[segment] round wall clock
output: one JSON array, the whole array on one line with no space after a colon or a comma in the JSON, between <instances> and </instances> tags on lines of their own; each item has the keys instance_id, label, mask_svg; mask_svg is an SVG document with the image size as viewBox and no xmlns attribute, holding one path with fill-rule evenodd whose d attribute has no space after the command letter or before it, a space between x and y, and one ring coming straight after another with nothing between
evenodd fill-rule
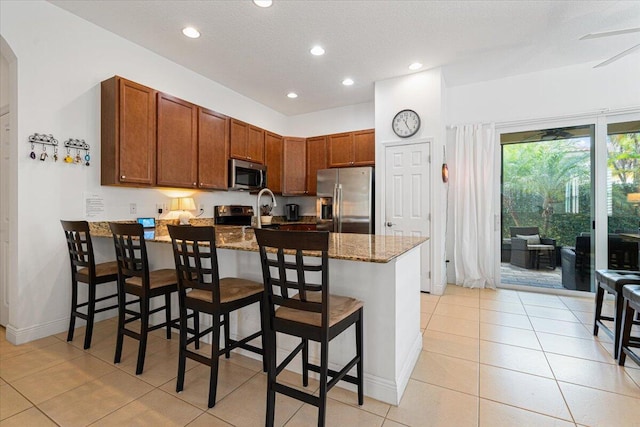
<instances>
[{"instance_id":1,"label":"round wall clock","mask_svg":"<svg viewBox=\"0 0 640 427\"><path fill-rule=\"evenodd\" d=\"M420 118L418 114L412 110L406 109L397 113L394 118L392 122L392 128L395 134L401 138L405 138L410 137L416 134L420 127Z\"/></svg>"}]
</instances>

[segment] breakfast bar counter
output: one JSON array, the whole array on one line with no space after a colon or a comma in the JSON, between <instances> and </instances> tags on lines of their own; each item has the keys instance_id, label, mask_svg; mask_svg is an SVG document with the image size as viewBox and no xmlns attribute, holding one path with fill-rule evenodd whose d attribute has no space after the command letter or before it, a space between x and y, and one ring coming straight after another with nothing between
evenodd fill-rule
<instances>
[{"instance_id":1,"label":"breakfast bar counter","mask_svg":"<svg viewBox=\"0 0 640 427\"><path fill-rule=\"evenodd\" d=\"M420 279L421 275L420 254L425 238L337 233L330 233L329 255L330 293L353 297L364 301L364 395L395 405L399 403L422 348L422 338L420 332ZM216 226L216 239L220 277L239 277L262 282L262 274L257 242L252 228L235 226ZM150 264L152 269L175 267L166 226L160 225L146 236ZM352 330L342 334L331 341L329 355L331 369L341 366L353 357L355 334ZM232 322L231 336L241 336L260 327L259 311L250 307L241 311ZM93 238L95 250L113 254L113 243L107 222L93 222L90 226ZM283 336L278 338L279 353L294 348L298 341ZM319 360L319 349L310 345L309 354L311 359ZM204 220L192 220L192 225L212 225ZM301 369L301 364L293 363L290 368ZM250 357L257 357L251 353L243 353Z\"/></svg>"}]
</instances>

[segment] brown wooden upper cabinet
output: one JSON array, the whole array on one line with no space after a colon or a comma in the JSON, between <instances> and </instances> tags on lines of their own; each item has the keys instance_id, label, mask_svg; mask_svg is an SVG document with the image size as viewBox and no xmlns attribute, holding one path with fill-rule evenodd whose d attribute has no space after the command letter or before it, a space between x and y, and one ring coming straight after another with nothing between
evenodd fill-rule
<instances>
[{"instance_id":1,"label":"brown wooden upper cabinet","mask_svg":"<svg viewBox=\"0 0 640 427\"><path fill-rule=\"evenodd\" d=\"M326 146L327 136L321 136L317 137L307 138L306 143L306 195L316 195L317 191L317 172L318 170L327 168L327 151Z\"/></svg>"},{"instance_id":2,"label":"brown wooden upper cabinet","mask_svg":"<svg viewBox=\"0 0 640 427\"><path fill-rule=\"evenodd\" d=\"M156 148L156 91L148 87L130 81L117 76L101 82L101 185L112 185L149 186L155 185Z\"/></svg>"},{"instance_id":3,"label":"brown wooden upper cabinet","mask_svg":"<svg viewBox=\"0 0 640 427\"><path fill-rule=\"evenodd\" d=\"M265 132L265 164L267 168L267 187L277 194L282 194L283 158L283 137L279 135L269 132Z\"/></svg>"},{"instance_id":4,"label":"brown wooden upper cabinet","mask_svg":"<svg viewBox=\"0 0 640 427\"><path fill-rule=\"evenodd\" d=\"M283 140L283 178L282 195L304 195L306 190L306 139L302 138L286 137Z\"/></svg>"},{"instance_id":5,"label":"brown wooden upper cabinet","mask_svg":"<svg viewBox=\"0 0 640 427\"><path fill-rule=\"evenodd\" d=\"M198 106L164 93L158 93L157 98L157 173L156 184L159 186L191 188L197 188L198 170Z\"/></svg>"},{"instance_id":6,"label":"brown wooden upper cabinet","mask_svg":"<svg viewBox=\"0 0 640 427\"><path fill-rule=\"evenodd\" d=\"M230 157L262 164L264 163L264 152L265 130L244 122L232 118L230 126Z\"/></svg>"},{"instance_id":7,"label":"brown wooden upper cabinet","mask_svg":"<svg viewBox=\"0 0 640 427\"><path fill-rule=\"evenodd\" d=\"M199 107L198 114L198 187L204 189L217 189L224 190L228 189L228 169L229 147L229 127L230 121L229 117L216 112Z\"/></svg>"},{"instance_id":8,"label":"brown wooden upper cabinet","mask_svg":"<svg viewBox=\"0 0 640 427\"><path fill-rule=\"evenodd\" d=\"M328 167L372 166L375 164L375 134L373 129L360 131L328 135Z\"/></svg>"}]
</instances>

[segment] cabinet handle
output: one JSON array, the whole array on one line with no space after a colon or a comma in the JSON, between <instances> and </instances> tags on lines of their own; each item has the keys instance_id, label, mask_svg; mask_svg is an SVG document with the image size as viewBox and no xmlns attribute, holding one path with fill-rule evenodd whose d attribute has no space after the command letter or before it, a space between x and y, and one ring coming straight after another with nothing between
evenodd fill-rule
<instances>
[{"instance_id":1,"label":"cabinet handle","mask_svg":"<svg viewBox=\"0 0 640 427\"><path fill-rule=\"evenodd\" d=\"M126 177L127 176L123 175L122 174L121 179L126 179Z\"/></svg>"},{"instance_id":2,"label":"cabinet handle","mask_svg":"<svg viewBox=\"0 0 640 427\"><path fill-rule=\"evenodd\" d=\"M193 186L197 186L197 183L195 182L193 182Z\"/></svg>"},{"instance_id":3,"label":"cabinet handle","mask_svg":"<svg viewBox=\"0 0 640 427\"><path fill-rule=\"evenodd\" d=\"M200 186L202 187L204 185L201 181Z\"/></svg>"}]
</instances>

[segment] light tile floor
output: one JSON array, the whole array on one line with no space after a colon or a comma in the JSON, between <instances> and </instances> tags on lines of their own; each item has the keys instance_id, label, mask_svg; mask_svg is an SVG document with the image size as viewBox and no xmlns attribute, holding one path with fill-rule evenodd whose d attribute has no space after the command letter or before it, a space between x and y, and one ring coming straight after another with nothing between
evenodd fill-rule
<instances>
[{"instance_id":1,"label":"light tile floor","mask_svg":"<svg viewBox=\"0 0 640 427\"><path fill-rule=\"evenodd\" d=\"M421 294L423 349L400 405L393 406L368 398L362 407L357 407L355 394L338 387L329 392L327 426L617 426L640 426L640 367L629 360L624 368L615 364L611 340L603 333L596 339L591 334L593 298L562 296L507 290L470 290L450 285L442 297ZM184 392L175 394L177 339L165 340L157 330L150 339L144 374L134 376L136 344L126 338L122 364L112 364L116 324L113 319L96 324L91 350L81 350L83 329L78 329L74 343L66 343L64 333L19 346L9 344L0 329L0 426L259 426L264 425L266 382L259 361L234 354L230 360L221 359L217 405L211 409L206 408L208 369L189 360ZM279 394L276 405L276 425L311 426L316 424L317 409ZM302 387L299 375L284 371L285 381L297 387Z\"/></svg>"}]
</instances>

